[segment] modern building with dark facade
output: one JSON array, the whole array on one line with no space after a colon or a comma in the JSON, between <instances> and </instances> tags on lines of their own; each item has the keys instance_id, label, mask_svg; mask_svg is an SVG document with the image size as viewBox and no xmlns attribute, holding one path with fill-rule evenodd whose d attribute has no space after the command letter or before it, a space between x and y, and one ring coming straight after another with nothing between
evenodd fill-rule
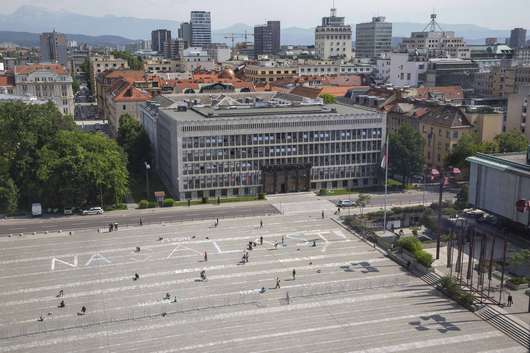
<instances>
[{"instance_id":1,"label":"modern building with dark facade","mask_svg":"<svg viewBox=\"0 0 530 353\"><path fill-rule=\"evenodd\" d=\"M68 61L66 40L64 34L53 31L48 33L42 33L40 36L40 59L41 63L57 63L66 66Z\"/></svg>"},{"instance_id":2,"label":"modern building with dark facade","mask_svg":"<svg viewBox=\"0 0 530 353\"><path fill-rule=\"evenodd\" d=\"M523 28L515 28L511 30L511 33L509 42L509 46L513 49L523 48L527 46L526 35L527 37L527 30Z\"/></svg>"},{"instance_id":3,"label":"modern building with dark facade","mask_svg":"<svg viewBox=\"0 0 530 353\"><path fill-rule=\"evenodd\" d=\"M256 194L262 191L271 194L322 189L351 188L362 188L377 184L386 126L386 114L372 109L342 104L323 105L320 100L310 100L297 96L272 92L251 93L164 95L158 96L155 101L140 107L141 121L149 136L155 151L155 164L161 178L173 196L181 200L205 197L221 197Z\"/></svg>"},{"instance_id":4,"label":"modern building with dark facade","mask_svg":"<svg viewBox=\"0 0 530 353\"><path fill-rule=\"evenodd\" d=\"M280 41L281 26L280 21L269 21L264 25L259 25L254 27L254 47L256 56L261 55L277 55L280 51Z\"/></svg>"},{"instance_id":5,"label":"modern building with dark facade","mask_svg":"<svg viewBox=\"0 0 530 353\"><path fill-rule=\"evenodd\" d=\"M356 44L355 48L356 52L356 57L363 58L375 58L379 57L383 53L392 51L392 23L386 22L385 17L374 17L371 22L356 24Z\"/></svg>"},{"instance_id":6,"label":"modern building with dark facade","mask_svg":"<svg viewBox=\"0 0 530 353\"><path fill-rule=\"evenodd\" d=\"M181 23L180 27L178 30L178 38L184 41L185 43L185 49L191 46L192 38L192 30L191 23L187 22L183 23Z\"/></svg>"},{"instance_id":7,"label":"modern building with dark facade","mask_svg":"<svg viewBox=\"0 0 530 353\"><path fill-rule=\"evenodd\" d=\"M211 16L210 12L202 11L192 11L191 14L191 47L197 47L206 48L212 41L211 20Z\"/></svg>"},{"instance_id":8,"label":"modern building with dark facade","mask_svg":"<svg viewBox=\"0 0 530 353\"><path fill-rule=\"evenodd\" d=\"M151 36L152 40L151 45L152 50L157 52L159 53L163 53L164 49L164 43L167 42L171 42L171 31L166 29L160 29L158 30L153 30Z\"/></svg>"}]
</instances>

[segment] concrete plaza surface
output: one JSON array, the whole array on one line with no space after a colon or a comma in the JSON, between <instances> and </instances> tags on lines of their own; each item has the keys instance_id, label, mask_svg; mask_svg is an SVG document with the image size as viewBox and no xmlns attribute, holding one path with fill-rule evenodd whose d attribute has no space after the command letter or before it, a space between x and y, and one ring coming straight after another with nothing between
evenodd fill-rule
<instances>
[{"instance_id":1,"label":"concrete plaza surface","mask_svg":"<svg viewBox=\"0 0 530 353\"><path fill-rule=\"evenodd\" d=\"M87 231L65 234L31 235L0 239L0 352L261 352L478 352L519 353L527 350L473 314L455 304L329 219L334 207L329 201L309 199L298 196L270 199L284 213L271 216L221 219L217 228L211 220L133 227L110 233ZM241 262L244 250L249 241L257 241L257 247L249 251L248 263ZM198 274L204 269L208 280L202 282ZM279 289L274 289L277 277L281 280ZM79 316L82 305L87 307L86 313ZM61 299L66 303L64 308L57 307ZM61 288L64 292L63 298L56 297ZM134 273L139 273L139 280L133 280ZM323 209L327 218L320 218ZM171 299L164 299L167 292Z\"/></svg>"}]
</instances>

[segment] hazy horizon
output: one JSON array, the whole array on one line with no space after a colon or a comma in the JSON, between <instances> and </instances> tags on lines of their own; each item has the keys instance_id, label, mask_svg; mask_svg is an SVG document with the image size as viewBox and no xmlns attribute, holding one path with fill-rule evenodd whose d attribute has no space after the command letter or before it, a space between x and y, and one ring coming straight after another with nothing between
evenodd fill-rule
<instances>
[{"instance_id":1,"label":"hazy horizon","mask_svg":"<svg viewBox=\"0 0 530 353\"><path fill-rule=\"evenodd\" d=\"M0 14L9 14L26 5L44 8L53 11L65 11L92 16L112 15L122 17L133 17L150 19L169 20L180 22L188 20L190 10L207 10L212 12L212 27L221 28L240 23L250 25L262 23L268 20L281 20L284 27L293 27L310 28L319 24L321 17L327 16L332 5L332 1L326 1L307 6L308 1L301 0L254 2L247 0L195 0L93 0L89 3L82 0L17 0L4 4L0 10ZM389 22L400 22L427 23L433 10L437 13L439 22L449 24L473 24L492 29L509 29L515 27L530 28L530 20L527 15L528 0L511 0L502 4L502 16L499 16L500 10L497 0L484 0L477 4L474 0L461 0L427 1L409 0L407 8L391 0L373 0L370 6L361 7L351 1L338 0L334 2L340 16L345 16L347 23L367 22L374 16L385 16Z\"/></svg>"}]
</instances>

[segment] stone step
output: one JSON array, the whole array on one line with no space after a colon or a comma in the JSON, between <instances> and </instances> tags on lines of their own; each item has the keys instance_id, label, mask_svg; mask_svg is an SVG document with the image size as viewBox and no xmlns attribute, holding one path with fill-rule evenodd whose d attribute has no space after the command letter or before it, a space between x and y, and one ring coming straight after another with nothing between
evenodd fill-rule
<instances>
[{"instance_id":1,"label":"stone step","mask_svg":"<svg viewBox=\"0 0 530 353\"><path fill-rule=\"evenodd\" d=\"M475 314L496 328L526 348L530 349L530 331L510 318L499 312L493 309L488 306L484 306L476 311Z\"/></svg>"}]
</instances>

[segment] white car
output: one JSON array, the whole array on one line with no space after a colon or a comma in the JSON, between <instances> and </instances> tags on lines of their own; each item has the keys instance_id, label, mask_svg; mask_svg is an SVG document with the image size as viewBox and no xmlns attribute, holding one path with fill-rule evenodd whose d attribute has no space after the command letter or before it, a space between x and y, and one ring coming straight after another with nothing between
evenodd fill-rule
<instances>
[{"instance_id":1,"label":"white car","mask_svg":"<svg viewBox=\"0 0 530 353\"><path fill-rule=\"evenodd\" d=\"M354 206L354 202L351 200L339 200L337 203L338 206L341 207L352 207Z\"/></svg>"},{"instance_id":2,"label":"white car","mask_svg":"<svg viewBox=\"0 0 530 353\"><path fill-rule=\"evenodd\" d=\"M104 210L100 207L93 207L87 210L83 210L82 215L99 215L104 213Z\"/></svg>"}]
</instances>

